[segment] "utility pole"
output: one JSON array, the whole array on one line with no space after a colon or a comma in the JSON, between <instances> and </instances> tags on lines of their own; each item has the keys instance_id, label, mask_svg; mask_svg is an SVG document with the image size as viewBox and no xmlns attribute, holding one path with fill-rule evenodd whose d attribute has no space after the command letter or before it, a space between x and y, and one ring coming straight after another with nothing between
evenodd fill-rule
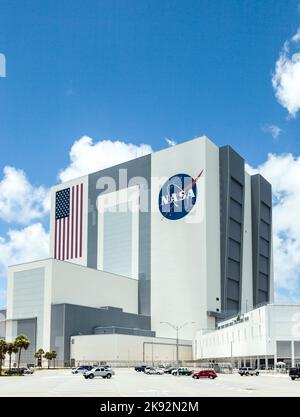
<instances>
[{"instance_id":1,"label":"utility pole","mask_svg":"<svg viewBox=\"0 0 300 417\"><path fill-rule=\"evenodd\" d=\"M176 326L176 364L179 364L179 328L180 327Z\"/></svg>"},{"instance_id":2,"label":"utility pole","mask_svg":"<svg viewBox=\"0 0 300 417\"><path fill-rule=\"evenodd\" d=\"M179 330L181 329L188 324L195 324L195 322L187 322L181 325L176 325L172 323L168 322L163 322L163 321L159 323L162 324L166 324L173 328L176 332L176 363L178 366L179 362Z\"/></svg>"}]
</instances>

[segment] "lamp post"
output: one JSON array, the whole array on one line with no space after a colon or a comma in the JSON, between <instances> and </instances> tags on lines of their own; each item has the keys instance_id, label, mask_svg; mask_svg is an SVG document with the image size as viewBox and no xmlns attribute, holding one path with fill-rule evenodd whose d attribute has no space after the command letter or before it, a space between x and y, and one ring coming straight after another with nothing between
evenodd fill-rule
<instances>
[{"instance_id":1,"label":"lamp post","mask_svg":"<svg viewBox=\"0 0 300 417\"><path fill-rule=\"evenodd\" d=\"M191 324L195 324L195 322L185 322L184 324L180 325L176 325L172 323L168 322L161 321L160 324L166 324L173 328L176 332L176 364L180 363L179 362L179 330L186 326L186 325Z\"/></svg>"}]
</instances>

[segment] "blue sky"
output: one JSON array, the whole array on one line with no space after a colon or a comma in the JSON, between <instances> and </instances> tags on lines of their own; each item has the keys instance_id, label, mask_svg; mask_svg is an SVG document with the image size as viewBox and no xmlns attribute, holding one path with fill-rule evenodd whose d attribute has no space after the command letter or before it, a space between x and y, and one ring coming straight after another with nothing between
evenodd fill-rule
<instances>
[{"instance_id":1,"label":"blue sky","mask_svg":"<svg viewBox=\"0 0 300 417\"><path fill-rule=\"evenodd\" d=\"M266 162L269 151L278 155L289 152L298 158L300 121L277 100L272 85L272 75L284 44L294 36L300 26L299 0L195 0L180 1L110 0L38 1L0 0L0 53L5 54L7 63L7 78L0 78L0 136L1 140L0 171L7 165L24 170L31 185L48 187L57 181L58 172L69 164L69 152L74 142L84 135L90 136L96 142L105 139L120 140L138 145L144 142L156 150L166 146L165 137L179 142L205 134L220 145L229 144L242 154L251 166L255 167ZM0 224L0 237L7 239L6 233L9 229L18 230L19 222L4 220L3 215ZM273 125L282 130L276 139L269 128ZM38 218L47 229L47 216ZM21 226L30 225L29 221Z\"/></svg>"}]
</instances>

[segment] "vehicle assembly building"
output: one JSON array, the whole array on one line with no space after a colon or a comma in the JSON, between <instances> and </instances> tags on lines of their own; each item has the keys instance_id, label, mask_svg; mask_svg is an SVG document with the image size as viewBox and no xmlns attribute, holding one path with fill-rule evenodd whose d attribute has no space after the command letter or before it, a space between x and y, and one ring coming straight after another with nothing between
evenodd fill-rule
<instances>
[{"instance_id":1,"label":"vehicle assembly building","mask_svg":"<svg viewBox=\"0 0 300 417\"><path fill-rule=\"evenodd\" d=\"M151 355L158 360L172 361L177 345L180 359L192 359L192 341L200 329L215 329L220 322L250 311L256 307L273 301L272 224L272 200L271 185L259 174L251 176L245 171L245 160L229 146L219 147L205 136L52 187L50 259L9 267L6 319L6 339L11 340L18 334L27 334L32 343L23 360L33 362L33 354L37 349L56 350L60 361L66 364L75 361L148 360Z\"/></svg>"}]
</instances>

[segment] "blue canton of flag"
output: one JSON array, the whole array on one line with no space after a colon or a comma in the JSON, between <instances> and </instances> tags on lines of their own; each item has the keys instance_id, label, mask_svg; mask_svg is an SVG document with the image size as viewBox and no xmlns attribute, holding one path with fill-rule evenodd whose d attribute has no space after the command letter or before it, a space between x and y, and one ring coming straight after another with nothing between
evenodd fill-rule
<instances>
[{"instance_id":1,"label":"blue canton of flag","mask_svg":"<svg viewBox=\"0 0 300 417\"><path fill-rule=\"evenodd\" d=\"M70 188L67 188L56 192L56 197L55 216L56 220L59 219L67 217L70 215Z\"/></svg>"}]
</instances>

